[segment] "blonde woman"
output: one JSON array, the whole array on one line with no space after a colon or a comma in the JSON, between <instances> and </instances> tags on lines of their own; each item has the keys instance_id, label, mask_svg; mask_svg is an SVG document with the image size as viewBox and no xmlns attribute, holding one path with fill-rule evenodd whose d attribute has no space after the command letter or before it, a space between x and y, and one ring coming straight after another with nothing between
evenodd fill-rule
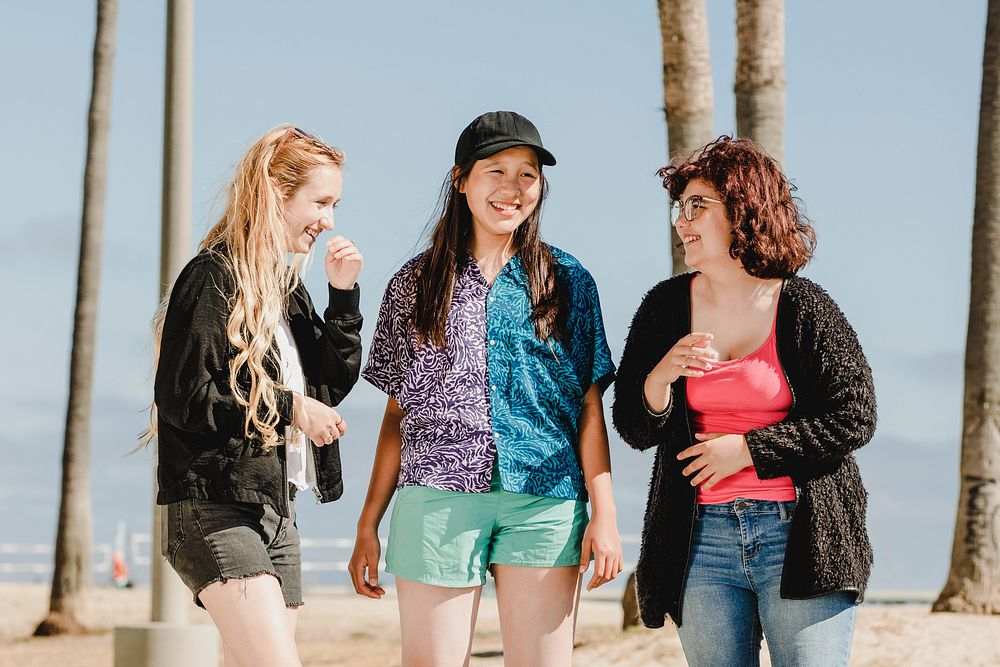
<instances>
[{"instance_id":1,"label":"blonde woman","mask_svg":"<svg viewBox=\"0 0 1000 667\"><path fill-rule=\"evenodd\" d=\"M358 379L361 353L358 277L364 260L352 241L338 235L326 242L325 266L329 284L329 305L320 319L300 278L300 269L320 234L334 228L334 210L341 198L343 153L300 129L285 126L274 129L256 141L237 166L224 215L201 242L200 251L177 277L160 320L161 333L155 381L153 434L158 438L158 503L167 505L163 554L193 593L195 603L207 609L222 635L227 665L299 665L294 639L296 608L302 604L300 548L293 504L295 491L311 487L320 503L335 500L343 493L338 441L348 427L335 407Z\"/></svg>"}]
</instances>

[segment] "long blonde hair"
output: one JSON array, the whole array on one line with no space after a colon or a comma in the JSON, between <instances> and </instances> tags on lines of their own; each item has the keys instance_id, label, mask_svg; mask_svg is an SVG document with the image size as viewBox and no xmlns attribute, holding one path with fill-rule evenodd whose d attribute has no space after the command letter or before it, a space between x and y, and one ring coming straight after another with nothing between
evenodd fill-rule
<instances>
[{"instance_id":1,"label":"long blonde hair","mask_svg":"<svg viewBox=\"0 0 1000 667\"><path fill-rule=\"evenodd\" d=\"M236 166L234 176L228 188L226 209L219 221L210 229L199 245L199 251L215 252L228 269L237 288L231 297L226 329L227 339L237 353L229 362L229 385L239 405L245 408L244 435L248 438L259 437L265 450L281 442L277 429L279 419L276 390L283 385L268 374L265 365L279 321L284 315L288 296L298 285L306 255L296 255L290 266L287 262L288 248L282 204L304 184L314 168L322 166L343 166L345 156L339 149L329 146L316 137L293 126L283 125L270 130L254 143ZM154 360L158 360L160 339L169 296L169 291L156 314L153 324ZM155 403L150 412L151 427L140 437L146 445L156 437L157 427Z\"/></svg>"}]
</instances>

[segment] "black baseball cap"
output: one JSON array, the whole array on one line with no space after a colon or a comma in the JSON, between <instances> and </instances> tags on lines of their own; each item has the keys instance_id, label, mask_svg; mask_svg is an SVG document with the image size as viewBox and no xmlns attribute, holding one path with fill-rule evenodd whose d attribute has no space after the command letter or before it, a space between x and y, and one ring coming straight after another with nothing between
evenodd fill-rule
<instances>
[{"instance_id":1,"label":"black baseball cap","mask_svg":"<svg viewBox=\"0 0 1000 667\"><path fill-rule=\"evenodd\" d=\"M527 146L534 149L543 165L552 166L556 164L556 159L543 145L537 128L525 117L510 111L496 111L483 114L470 123L463 131L458 140L455 153L455 165L462 165L475 160L483 159L508 148L519 146Z\"/></svg>"}]
</instances>

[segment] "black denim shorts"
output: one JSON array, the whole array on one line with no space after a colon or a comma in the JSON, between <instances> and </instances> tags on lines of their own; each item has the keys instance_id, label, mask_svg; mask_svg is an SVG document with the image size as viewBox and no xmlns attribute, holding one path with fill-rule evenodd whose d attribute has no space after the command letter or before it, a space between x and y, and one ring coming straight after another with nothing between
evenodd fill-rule
<instances>
[{"instance_id":1,"label":"black denim shorts","mask_svg":"<svg viewBox=\"0 0 1000 667\"><path fill-rule=\"evenodd\" d=\"M198 596L209 584L235 579L243 579L263 574L276 576L287 607L302 606L301 579L301 558L299 534L296 526L294 509L290 504L290 517L280 517L270 505L229 501L220 502L200 499L186 499L166 505L162 545L163 555L191 591L198 606L204 607Z\"/></svg>"}]
</instances>

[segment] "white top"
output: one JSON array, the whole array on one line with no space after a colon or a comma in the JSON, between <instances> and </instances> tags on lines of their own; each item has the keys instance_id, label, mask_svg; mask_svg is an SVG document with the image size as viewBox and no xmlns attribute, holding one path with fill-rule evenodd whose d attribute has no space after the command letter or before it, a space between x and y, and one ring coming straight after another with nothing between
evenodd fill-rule
<instances>
[{"instance_id":1,"label":"white top","mask_svg":"<svg viewBox=\"0 0 1000 667\"><path fill-rule=\"evenodd\" d=\"M304 434L298 429L288 425L285 429L285 450L288 481L295 485L299 491L304 491L315 482L314 461ZM282 318L275 332L275 339L279 352L281 364L281 381L289 389L299 394L305 395L304 377L298 350L286 319Z\"/></svg>"}]
</instances>

